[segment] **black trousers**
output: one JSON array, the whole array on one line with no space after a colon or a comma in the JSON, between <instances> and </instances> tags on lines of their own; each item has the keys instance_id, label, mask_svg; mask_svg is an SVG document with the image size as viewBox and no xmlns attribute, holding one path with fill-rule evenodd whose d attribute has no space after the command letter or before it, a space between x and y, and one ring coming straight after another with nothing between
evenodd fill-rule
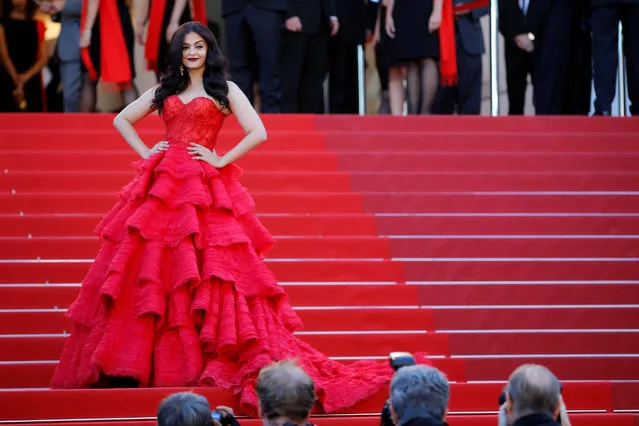
<instances>
[{"instance_id":1,"label":"black trousers","mask_svg":"<svg viewBox=\"0 0 639 426\"><path fill-rule=\"evenodd\" d=\"M629 110L633 116L639 116L639 5L633 4L611 2L593 8L591 21L592 33L592 46L594 77L594 86L596 95L595 108L598 113L611 111L611 105L616 93L616 78L618 66L618 26L620 21L623 29L623 48L626 59L628 94L631 105Z\"/></svg>"},{"instance_id":2,"label":"black trousers","mask_svg":"<svg viewBox=\"0 0 639 426\"><path fill-rule=\"evenodd\" d=\"M358 87L358 65L357 60L358 44L340 32L329 40L329 112L335 114L357 114L359 110Z\"/></svg>"},{"instance_id":3,"label":"black trousers","mask_svg":"<svg viewBox=\"0 0 639 426\"><path fill-rule=\"evenodd\" d=\"M482 54L476 55L470 54L463 48L460 31L456 27L456 34L458 77L458 81L456 86L446 87L440 87L437 92L432 109L433 114L451 114L456 113L460 115L479 115L481 111L482 66Z\"/></svg>"},{"instance_id":4,"label":"black trousers","mask_svg":"<svg viewBox=\"0 0 639 426\"><path fill-rule=\"evenodd\" d=\"M239 86L253 104L253 84L258 78L255 74L254 60L255 56L259 68L259 84L262 107L260 112L269 113L281 113L281 69L280 60L281 34L283 22L283 15L279 12L260 9L249 5L243 10L226 16L226 35L232 80Z\"/></svg>"},{"instance_id":5,"label":"black trousers","mask_svg":"<svg viewBox=\"0 0 639 426\"><path fill-rule=\"evenodd\" d=\"M327 52L329 35L327 30L323 28L314 34L308 34L301 32L290 32L285 30L282 36L282 113L305 113L318 114L323 113L323 84L327 69Z\"/></svg>"},{"instance_id":6,"label":"black trousers","mask_svg":"<svg viewBox=\"0 0 639 426\"><path fill-rule=\"evenodd\" d=\"M506 79L509 104L509 115L523 115L525 103L525 96L528 83L528 76L533 76L533 54L520 49L513 41L506 41L505 46Z\"/></svg>"}]
</instances>

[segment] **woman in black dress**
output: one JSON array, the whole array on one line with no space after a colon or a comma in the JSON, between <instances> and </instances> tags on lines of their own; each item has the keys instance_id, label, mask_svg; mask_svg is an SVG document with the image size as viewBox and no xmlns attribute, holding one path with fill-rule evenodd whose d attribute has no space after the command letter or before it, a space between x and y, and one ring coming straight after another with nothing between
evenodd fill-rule
<instances>
[{"instance_id":1,"label":"woman in black dress","mask_svg":"<svg viewBox=\"0 0 639 426\"><path fill-rule=\"evenodd\" d=\"M5 112L41 112L45 110L44 91L42 80L41 71L47 63L48 59L44 38L45 24L41 21L34 19L37 6L33 0L2 0L2 14L0 20L0 81L0 111Z\"/></svg>"},{"instance_id":2,"label":"woman in black dress","mask_svg":"<svg viewBox=\"0 0 639 426\"><path fill-rule=\"evenodd\" d=\"M429 114L439 84L437 62L439 55L439 36L438 31L441 23L443 0L389 0L386 16L385 29L388 36L394 40L394 51L396 59L405 63L407 67L407 85L409 92L409 113ZM399 103L391 93L391 108L394 114L398 113ZM390 73L390 85L397 85L400 77L395 73Z\"/></svg>"},{"instance_id":3,"label":"woman in black dress","mask_svg":"<svg viewBox=\"0 0 639 426\"><path fill-rule=\"evenodd\" d=\"M138 91L133 81L135 77L135 69L133 57L134 33L129 7L126 0L85 0L82 16L80 46L82 50L82 59L85 70L80 101L80 112L94 112L96 103L96 87L99 80L105 85L114 85L121 94L125 106L136 100L139 95ZM103 57L109 61L102 61Z\"/></svg>"},{"instance_id":4,"label":"woman in black dress","mask_svg":"<svg viewBox=\"0 0 639 426\"><path fill-rule=\"evenodd\" d=\"M375 28L374 40L376 51L376 59L382 93L382 97L379 114L386 114L401 115L404 109L405 91L403 83L406 74L405 63L397 59L396 53L395 40L388 35L385 30L386 24L387 7L389 4L389 0L382 0L381 5L378 10L377 20Z\"/></svg>"}]
</instances>

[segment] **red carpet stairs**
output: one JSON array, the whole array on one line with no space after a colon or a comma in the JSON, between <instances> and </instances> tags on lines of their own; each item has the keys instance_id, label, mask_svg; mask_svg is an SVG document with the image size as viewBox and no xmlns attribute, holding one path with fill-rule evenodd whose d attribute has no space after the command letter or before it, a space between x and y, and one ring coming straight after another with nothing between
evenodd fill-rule
<instances>
[{"instance_id":1,"label":"red carpet stairs","mask_svg":"<svg viewBox=\"0 0 639 426\"><path fill-rule=\"evenodd\" d=\"M299 337L343 362L372 357L383 359L391 350L426 351L453 382L449 422L453 426L495 426L497 398L510 372L521 363L536 362L549 366L564 383L564 395L574 425L639 426L639 122L632 120L571 118L365 117L265 116L269 141L239 163L246 169L242 181L254 195L260 217L279 241L267 260L307 326ZM54 391L46 389L69 328L64 311L77 294L80 282L99 246L91 231L101 216L116 202L116 191L132 177L134 155L113 129L108 115L0 115L0 423L54 424L68 426L151 426L158 401L175 389L133 389ZM318 426L371 426L379 424L378 414L388 393L384 391L339 415L315 417ZM149 145L162 139L162 124L153 116L139 125L142 137ZM198 389L214 404L233 404L228 394L220 389ZM238 123L230 123L221 136L222 148L240 140ZM242 424L260 424L247 418Z\"/></svg>"}]
</instances>

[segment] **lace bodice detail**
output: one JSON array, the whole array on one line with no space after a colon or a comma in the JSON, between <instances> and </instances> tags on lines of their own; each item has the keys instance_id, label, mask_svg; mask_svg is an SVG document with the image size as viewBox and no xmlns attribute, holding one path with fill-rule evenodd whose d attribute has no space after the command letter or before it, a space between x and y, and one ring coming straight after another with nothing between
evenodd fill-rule
<instances>
[{"instance_id":1,"label":"lace bodice detail","mask_svg":"<svg viewBox=\"0 0 639 426\"><path fill-rule=\"evenodd\" d=\"M216 144L218 135L221 129L226 116L219 108L215 102L206 97L197 97L185 104L178 96L174 95L169 97L165 100L162 118L166 126L166 133L165 137L169 144L175 146L187 145L191 142L195 142L205 146L210 149L214 148Z\"/></svg>"}]
</instances>

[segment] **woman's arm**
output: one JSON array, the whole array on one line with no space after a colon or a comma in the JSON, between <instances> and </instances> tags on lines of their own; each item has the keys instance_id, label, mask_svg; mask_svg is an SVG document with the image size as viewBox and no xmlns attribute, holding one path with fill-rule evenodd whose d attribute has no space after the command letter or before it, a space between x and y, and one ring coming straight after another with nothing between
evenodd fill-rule
<instances>
[{"instance_id":1,"label":"woman's arm","mask_svg":"<svg viewBox=\"0 0 639 426\"><path fill-rule=\"evenodd\" d=\"M10 75L15 85L19 87L20 83L19 76L12 61L9 56L6 41L4 30L4 26L0 25L0 62Z\"/></svg>"},{"instance_id":2,"label":"woman's arm","mask_svg":"<svg viewBox=\"0 0 639 426\"><path fill-rule=\"evenodd\" d=\"M231 111L235 116L245 133L245 137L233 148L220 158L223 165L227 165L236 161L259 145L267 140L267 135L266 130L259 116L241 89L234 83L229 81L228 84L229 89L228 96Z\"/></svg>"},{"instance_id":3,"label":"woman's arm","mask_svg":"<svg viewBox=\"0 0 639 426\"><path fill-rule=\"evenodd\" d=\"M100 0L88 0L86 18L84 27L82 30L80 41L80 47L89 47L91 40L92 30L98 13Z\"/></svg>"},{"instance_id":4,"label":"woman's arm","mask_svg":"<svg viewBox=\"0 0 639 426\"><path fill-rule=\"evenodd\" d=\"M153 153L164 150L160 148L168 144L161 142L152 149L149 149L136 132L134 128L135 124L154 110L152 102L154 98L157 85L147 91L136 100L130 104L115 117L113 124L133 150L143 158L149 158Z\"/></svg>"},{"instance_id":5,"label":"woman's arm","mask_svg":"<svg viewBox=\"0 0 639 426\"><path fill-rule=\"evenodd\" d=\"M134 27L136 38L139 44L144 44L144 28L147 18L149 6L149 0L142 0L133 4L133 14L135 18L135 23Z\"/></svg>"},{"instance_id":6,"label":"woman's arm","mask_svg":"<svg viewBox=\"0 0 639 426\"><path fill-rule=\"evenodd\" d=\"M36 75L47 65L49 58L47 49L46 44L46 40L42 40L40 46L38 47L39 51L38 59L34 65L25 72L19 75L19 80L23 85Z\"/></svg>"},{"instance_id":7,"label":"woman's arm","mask_svg":"<svg viewBox=\"0 0 639 426\"><path fill-rule=\"evenodd\" d=\"M392 0L388 0L388 3L386 13L386 20L385 29L388 36L393 39L395 38L395 28L393 16L394 2L396 1Z\"/></svg>"},{"instance_id":8,"label":"woman's arm","mask_svg":"<svg viewBox=\"0 0 639 426\"><path fill-rule=\"evenodd\" d=\"M179 26L180 18L184 12L187 4L187 0L176 0L174 4L172 12L170 17L169 24L166 31L167 42L171 42L170 41L173 35Z\"/></svg>"}]
</instances>

